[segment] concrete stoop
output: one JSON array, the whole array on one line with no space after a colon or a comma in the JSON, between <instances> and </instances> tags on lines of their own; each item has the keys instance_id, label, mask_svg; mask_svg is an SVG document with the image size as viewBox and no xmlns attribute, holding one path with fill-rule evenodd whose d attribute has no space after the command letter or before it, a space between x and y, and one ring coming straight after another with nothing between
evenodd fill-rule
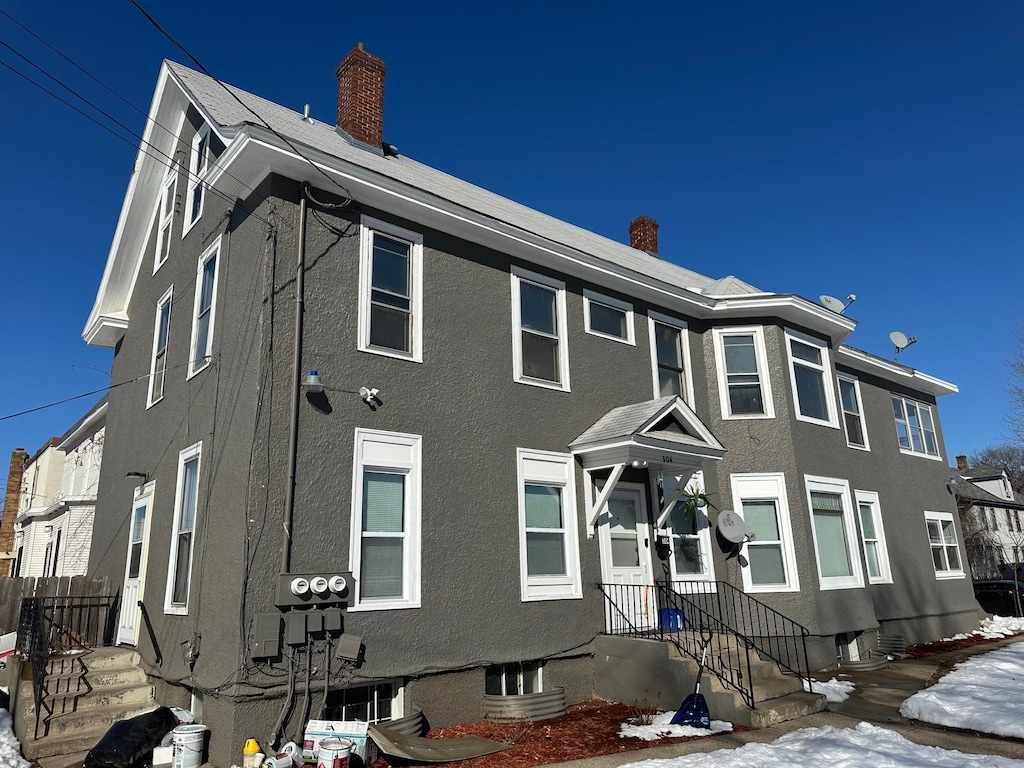
<instances>
[{"instance_id":1,"label":"concrete stoop","mask_svg":"<svg viewBox=\"0 0 1024 768\"><path fill-rule=\"evenodd\" d=\"M114 723L155 709L154 688L139 665L140 658L133 649L101 648L80 656L80 666L68 657L56 657L50 661L47 687L50 692L45 697L44 716L47 708L53 708L47 724L40 722L40 739L35 739L36 717L31 677L28 673L22 678L13 720L24 756L31 760L72 755L90 750Z\"/></svg>"}]
</instances>

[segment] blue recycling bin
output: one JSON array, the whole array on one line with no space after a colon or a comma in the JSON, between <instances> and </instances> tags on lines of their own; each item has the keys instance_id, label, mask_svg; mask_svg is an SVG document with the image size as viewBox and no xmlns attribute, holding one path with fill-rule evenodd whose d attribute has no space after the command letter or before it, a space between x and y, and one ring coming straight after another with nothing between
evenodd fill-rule
<instances>
[{"instance_id":1,"label":"blue recycling bin","mask_svg":"<svg viewBox=\"0 0 1024 768\"><path fill-rule=\"evenodd\" d=\"M681 631L684 626L684 613L681 609L669 608L664 608L659 610L659 620L660 628L664 631Z\"/></svg>"}]
</instances>

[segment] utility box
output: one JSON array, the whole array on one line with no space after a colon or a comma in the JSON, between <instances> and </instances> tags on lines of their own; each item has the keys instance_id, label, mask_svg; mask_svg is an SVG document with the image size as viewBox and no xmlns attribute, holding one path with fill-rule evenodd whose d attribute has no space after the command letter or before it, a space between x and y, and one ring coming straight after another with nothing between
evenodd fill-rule
<instances>
[{"instance_id":1,"label":"utility box","mask_svg":"<svg viewBox=\"0 0 1024 768\"><path fill-rule=\"evenodd\" d=\"M274 657L280 653L281 619L280 614L259 614L254 617L252 646L250 656L254 659Z\"/></svg>"},{"instance_id":2,"label":"utility box","mask_svg":"<svg viewBox=\"0 0 1024 768\"><path fill-rule=\"evenodd\" d=\"M280 608L346 607L349 603L353 587L353 580L351 572L336 571L315 573L294 573L280 574L277 587L275 604Z\"/></svg>"}]
</instances>

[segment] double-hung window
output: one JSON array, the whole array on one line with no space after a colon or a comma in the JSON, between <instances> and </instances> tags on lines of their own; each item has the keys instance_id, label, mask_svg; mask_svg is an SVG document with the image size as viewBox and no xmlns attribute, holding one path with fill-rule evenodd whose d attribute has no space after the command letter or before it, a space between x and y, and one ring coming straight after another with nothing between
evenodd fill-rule
<instances>
[{"instance_id":1,"label":"double-hung window","mask_svg":"<svg viewBox=\"0 0 1024 768\"><path fill-rule=\"evenodd\" d=\"M518 448L517 455L518 494L520 544L521 593L522 601L578 598L582 597L575 488L574 464L571 455Z\"/></svg>"},{"instance_id":2,"label":"double-hung window","mask_svg":"<svg viewBox=\"0 0 1024 768\"><path fill-rule=\"evenodd\" d=\"M940 459L932 409L929 405L894 395L891 397L898 440L901 452L936 458Z\"/></svg>"},{"instance_id":3,"label":"double-hung window","mask_svg":"<svg viewBox=\"0 0 1024 768\"><path fill-rule=\"evenodd\" d=\"M730 477L734 507L754 536L745 546L747 563L741 570L745 591L751 593L796 592L800 590L784 474L780 473L752 473L748 474L734 474Z\"/></svg>"},{"instance_id":4,"label":"double-hung window","mask_svg":"<svg viewBox=\"0 0 1024 768\"><path fill-rule=\"evenodd\" d=\"M157 239L154 266L154 274L167 259L169 254L174 210L176 202L176 195L177 179L176 164L174 163L167 173L163 182L157 215Z\"/></svg>"},{"instance_id":5,"label":"double-hung window","mask_svg":"<svg viewBox=\"0 0 1024 768\"><path fill-rule=\"evenodd\" d=\"M416 435L357 429L355 434L350 561L356 584L355 605L349 610L376 610L420 607L421 479L421 437Z\"/></svg>"},{"instance_id":6,"label":"double-hung window","mask_svg":"<svg viewBox=\"0 0 1024 768\"><path fill-rule=\"evenodd\" d=\"M953 515L946 512L933 512L925 511L925 519L933 563L937 579L956 578L964 578L965 574L961 562L957 537Z\"/></svg>"},{"instance_id":7,"label":"double-hung window","mask_svg":"<svg viewBox=\"0 0 1024 768\"><path fill-rule=\"evenodd\" d=\"M164 610L167 614L187 615L193 558L198 507L202 443L197 443L179 452L175 508L170 550L168 578L165 595Z\"/></svg>"},{"instance_id":8,"label":"double-hung window","mask_svg":"<svg viewBox=\"0 0 1024 768\"><path fill-rule=\"evenodd\" d=\"M791 380L795 401L796 419L803 421L838 428L836 416L834 389L831 384L830 361L829 350L826 343L816 338L787 329L785 335L789 356Z\"/></svg>"},{"instance_id":9,"label":"double-hung window","mask_svg":"<svg viewBox=\"0 0 1024 768\"><path fill-rule=\"evenodd\" d=\"M173 294L173 285L161 298L157 304L153 348L149 381L148 407L159 401L163 397L167 362L167 350L170 318Z\"/></svg>"},{"instance_id":10,"label":"double-hung window","mask_svg":"<svg viewBox=\"0 0 1024 768\"><path fill-rule=\"evenodd\" d=\"M566 290L563 282L513 266L511 270L513 337L514 381L566 391L570 389L567 341Z\"/></svg>"},{"instance_id":11,"label":"double-hung window","mask_svg":"<svg viewBox=\"0 0 1024 768\"><path fill-rule=\"evenodd\" d=\"M358 335L358 350L367 352L422 362L422 274L423 244L422 235L364 215L361 221L360 309Z\"/></svg>"},{"instance_id":12,"label":"double-hung window","mask_svg":"<svg viewBox=\"0 0 1024 768\"><path fill-rule=\"evenodd\" d=\"M769 381L763 329L759 327L715 328L713 332L718 379L718 387L723 419L756 418L774 418L773 398Z\"/></svg>"},{"instance_id":13,"label":"double-hung window","mask_svg":"<svg viewBox=\"0 0 1024 768\"><path fill-rule=\"evenodd\" d=\"M861 404L861 398L858 378L848 374L838 374L837 379L848 446L855 448L869 450L868 441Z\"/></svg>"},{"instance_id":14,"label":"double-hung window","mask_svg":"<svg viewBox=\"0 0 1024 768\"><path fill-rule=\"evenodd\" d=\"M186 216L182 232L183 237L200 218L203 210L205 179L209 170L211 152L210 147L210 125L204 124L196 133L192 140L189 170Z\"/></svg>"},{"instance_id":15,"label":"double-hung window","mask_svg":"<svg viewBox=\"0 0 1024 768\"><path fill-rule=\"evenodd\" d=\"M667 521L672 557L670 563L671 576L674 581L697 581L714 580L714 563L712 555L710 521L704 509L697 509L688 515L684 504L675 503ZM662 482L662 492L665 498L671 498L681 478L665 473ZM699 471L685 480L688 492L694 489L704 491L703 473Z\"/></svg>"},{"instance_id":16,"label":"double-hung window","mask_svg":"<svg viewBox=\"0 0 1024 768\"><path fill-rule=\"evenodd\" d=\"M862 545L869 583L891 583L892 579L886 544L882 517L877 492L856 490L854 495L858 510Z\"/></svg>"},{"instance_id":17,"label":"double-hung window","mask_svg":"<svg viewBox=\"0 0 1024 768\"><path fill-rule=\"evenodd\" d=\"M821 590L850 588L864 586L859 554L854 547L857 540L856 525L851 506L849 484L844 480L809 476L805 476L817 562Z\"/></svg>"},{"instance_id":18,"label":"double-hung window","mask_svg":"<svg viewBox=\"0 0 1024 768\"><path fill-rule=\"evenodd\" d=\"M589 291L584 289L584 308L586 333L634 345L633 314L632 305L626 302Z\"/></svg>"},{"instance_id":19,"label":"double-hung window","mask_svg":"<svg viewBox=\"0 0 1024 768\"><path fill-rule=\"evenodd\" d=\"M654 385L653 391L655 398L677 395L689 404L693 402L692 390L689 373L690 367L689 349L687 341L687 324L683 321L651 311L648 314Z\"/></svg>"},{"instance_id":20,"label":"double-hung window","mask_svg":"<svg viewBox=\"0 0 1024 768\"><path fill-rule=\"evenodd\" d=\"M208 366L211 358L213 337L220 249L220 237L204 253L199 260L197 271L191 349L189 364L189 377Z\"/></svg>"}]
</instances>

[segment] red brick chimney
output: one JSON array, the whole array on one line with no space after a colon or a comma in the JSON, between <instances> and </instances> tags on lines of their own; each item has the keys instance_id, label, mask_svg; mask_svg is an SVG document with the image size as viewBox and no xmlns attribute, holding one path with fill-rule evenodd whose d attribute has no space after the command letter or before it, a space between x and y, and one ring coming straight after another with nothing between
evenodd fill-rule
<instances>
[{"instance_id":1,"label":"red brick chimney","mask_svg":"<svg viewBox=\"0 0 1024 768\"><path fill-rule=\"evenodd\" d=\"M654 255L658 255L658 246L657 233L659 226L658 222L649 216L639 216L630 222L629 227L630 247L644 251Z\"/></svg>"},{"instance_id":2,"label":"red brick chimney","mask_svg":"<svg viewBox=\"0 0 1024 768\"><path fill-rule=\"evenodd\" d=\"M386 66L382 60L366 52L363 43L359 42L337 67L336 76L338 81L337 126L354 138L379 149L383 142L383 85Z\"/></svg>"},{"instance_id":3,"label":"red brick chimney","mask_svg":"<svg viewBox=\"0 0 1024 768\"><path fill-rule=\"evenodd\" d=\"M19 500L25 464L28 458L28 453L22 448L16 448L11 455L10 465L0 523L0 553L11 552L14 545L14 521L18 514ZM9 576L13 561L8 562L0 562L0 577Z\"/></svg>"},{"instance_id":4,"label":"red brick chimney","mask_svg":"<svg viewBox=\"0 0 1024 768\"><path fill-rule=\"evenodd\" d=\"M965 470L969 469L966 455L956 455L957 467L960 470Z\"/></svg>"}]
</instances>

